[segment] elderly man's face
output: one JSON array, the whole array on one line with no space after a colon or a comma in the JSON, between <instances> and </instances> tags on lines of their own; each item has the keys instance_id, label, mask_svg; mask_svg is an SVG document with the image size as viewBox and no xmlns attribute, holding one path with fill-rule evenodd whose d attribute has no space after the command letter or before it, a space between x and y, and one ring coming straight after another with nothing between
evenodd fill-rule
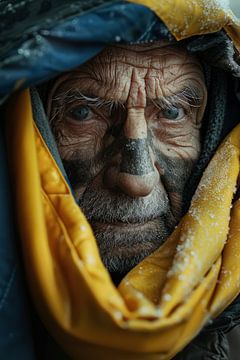
<instances>
[{"instance_id":1,"label":"elderly man's face","mask_svg":"<svg viewBox=\"0 0 240 360\"><path fill-rule=\"evenodd\" d=\"M196 59L177 47L161 46L157 45L147 46L135 46L109 47L96 57L82 66L58 78L49 94L48 103L48 113L61 157L80 206L89 220L94 230L102 258L110 272L124 273L157 248L170 233L180 218L183 200L183 190L194 163L198 158L200 150L200 127L206 103L206 89L201 65Z\"/></svg>"}]
</instances>

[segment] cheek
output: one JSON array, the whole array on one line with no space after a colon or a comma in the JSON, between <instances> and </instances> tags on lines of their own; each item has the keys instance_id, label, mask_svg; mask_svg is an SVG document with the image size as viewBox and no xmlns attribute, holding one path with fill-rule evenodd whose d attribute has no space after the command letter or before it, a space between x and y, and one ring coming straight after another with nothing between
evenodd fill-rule
<instances>
[{"instance_id":1,"label":"cheek","mask_svg":"<svg viewBox=\"0 0 240 360\"><path fill-rule=\"evenodd\" d=\"M61 136L57 142L58 147L60 155L62 159L70 159L72 160L81 158L83 160L91 159L98 153L102 150L103 146L103 141L106 130L106 126L91 121L87 124L73 124L66 122L61 125L58 130Z\"/></svg>"},{"instance_id":2,"label":"cheek","mask_svg":"<svg viewBox=\"0 0 240 360\"><path fill-rule=\"evenodd\" d=\"M166 156L170 156L178 158L182 158L186 160L195 160L198 158L200 151L200 131L199 126L195 125L195 124L192 118L187 118L179 122L164 121L160 124L158 126L154 126L151 130L153 138L154 147L164 154Z\"/></svg>"}]
</instances>

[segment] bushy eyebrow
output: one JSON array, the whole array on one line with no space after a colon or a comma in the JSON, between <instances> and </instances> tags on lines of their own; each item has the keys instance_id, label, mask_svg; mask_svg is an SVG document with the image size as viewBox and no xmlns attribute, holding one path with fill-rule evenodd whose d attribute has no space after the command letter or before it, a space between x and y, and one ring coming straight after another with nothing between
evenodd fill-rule
<instances>
[{"instance_id":1,"label":"bushy eyebrow","mask_svg":"<svg viewBox=\"0 0 240 360\"><path fill-rule=\"evenodd\" d=\"M172 107L174 105L185 105L195 107L199 107L203 100L203 94L201 89L195 86L186 86L177 93L169 96L163 96L159 98L152 99L148 99L148 103L152 103L161 109L166 108ZM120 101L112 99L105 99L89 93L84 93L79 90L75 89L70 89L63 93L57 94L59 95L52 100L60 100L68 104L74 102L78 100L86 102L94 107L99 108L107 108L111 111L120 107L124 109L126 106L126 104Z\"/></svg>"},{"instance_id":2,"label":"bushy eyebrow","mask_svg":"<svg viewBox=\"0 0 240 360\"><path fill-rule=\"evenodd\" d=\"M185 105L193 107L200 107L203 101L203 93L201 89L195 86L196 87L189 86L185 86L182 90L175 94L173 94L169 96L164 96L160 98L152 99L153 104L161 109L170 107L174 105Z\"/></svg>"},{"instance_id":3,"label":"bushy eyebrow","mask_svg":"<svg viewBox=\"0 0 240 360\"><path fill-rule=\"evenodd\" d=\"M124 103L121 102L117 100L111 99L105 99L97 96L93 94L86 93L82 93L81 91L75 89L71 89L61 94L60 94L52 100L60 100L69 103L73 102L77 100L84 101L93 106L97 108L102 108L100 107L109 108L111 112L114 108L122 107L125 108Z\"/></svg>"}]
</instances>

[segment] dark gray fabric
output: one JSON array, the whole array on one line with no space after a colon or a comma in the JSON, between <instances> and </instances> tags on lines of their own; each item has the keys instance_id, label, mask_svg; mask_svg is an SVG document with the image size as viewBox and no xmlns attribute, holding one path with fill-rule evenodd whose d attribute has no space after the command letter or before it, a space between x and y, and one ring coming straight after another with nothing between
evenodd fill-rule
<instances>
[{"instance_id":1,"label":"dark gray fabric","mask_svg":"<svg viewBox=\"0 0 240 360\"><path fill-rule=\"evenodd\" d=\"M190 40L186 40L186 48L190 53L198 55L201 59L205 61L210 65L214 67L220 68L231 73L234 77L240 77L240 57L231 40L226 34L223 30L216 33L190 38Z\"/></svg>"},{"instance_id":2,"label":"dark gray fabric","mask_svg":"<svg viewBox=\"0 0 240 360\"><path fill-rule=\"evenodd\" d=\"M217 317L212 323L205 328L206 333L209 331L217 331L221 330L222 332L227 333L232 330L235 326L240 326L240 296L238 296L227 308L224 312Z\"/></svg>"},{"instance_id":3,"label":"dark gray fabric","mask_svg":"<svg viewBox=\"0 0 240 360\"><path fill-rule=\"evenodd\" d=\"M204 333L199 335L176 356L175 355L174 360L229 360L229 344L227 338L225 334L221 332L213 332L211 333Z\"/></svg>"},{"instance_id":4,"label":"dark gray fabric","mask_svg":"<svg viewBox=\"0 0 240 360\"><path fill-rule=\"evenodd\" d=\"M239 360L240 348L240 326L236 327L227 334L227 338L229 343L229 349L230 351L229 360Z\"/></svg>"},{"instance_id":5,"label":"dark gray fabric","mask_svg":"<svg viewBox=\"0 0 240 360\"><path fill-rule=\"evenodd\" d=\"M31 97L33 116L39 130L52 155L54 158L65 179L67 179L67 176L60 157L59 154L56 143L51 130L50 127L47 117L37 90L35 88L31 88Z\"/></svg>"},{"instance_id":6,"label":"dark gray fabric","mask_svg":"<svg viewBox=\"0 0 240 360\"><path fill-rule=\"evenodd\" d=\"M202 134L202 146L200 158L193 170L190 178L185 188L186 210L196 189L204 170L214 153L222 138L221 136L224 125L227 105L227 77L226 73L218 69L212 69L210 83L208 87L208 100L203 121Z\"/></svg>"}]
</instances>

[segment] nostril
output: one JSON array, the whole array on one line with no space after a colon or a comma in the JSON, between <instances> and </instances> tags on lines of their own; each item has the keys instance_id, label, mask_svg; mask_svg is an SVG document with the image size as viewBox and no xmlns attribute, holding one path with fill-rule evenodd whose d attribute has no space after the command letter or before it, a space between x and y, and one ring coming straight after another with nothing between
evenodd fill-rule
<instances>
[{"instance_id":1,"label":"nostril","mask_svg":"<svg viewBox=\"0 0 240 360\"><path fill-rule=\"evenodd\" d=\"M103 181L106 188L119 191L126 194L131 197L143 197L150 194L160 179L160 174L154 162L154 159L150 151L147 138L137 139L126 139L126 137L122 143L121 152L108 165L104 172Z\"/></svg>"},{"instance_id":2,"label":"nostril","mask_svg":"<svg viewBox=\"0 0 240 360\"><path fill-rule=\"evenodd\" d=\"M114 165L107 168L104 173L103 178L104 186L109 189L115 189L131 197L143 197L149 195L160 180L159 173L155 167L153 171L143 175L130 174L125 172L120 171L119 166Z\"/></svg>"}]
</instances>

